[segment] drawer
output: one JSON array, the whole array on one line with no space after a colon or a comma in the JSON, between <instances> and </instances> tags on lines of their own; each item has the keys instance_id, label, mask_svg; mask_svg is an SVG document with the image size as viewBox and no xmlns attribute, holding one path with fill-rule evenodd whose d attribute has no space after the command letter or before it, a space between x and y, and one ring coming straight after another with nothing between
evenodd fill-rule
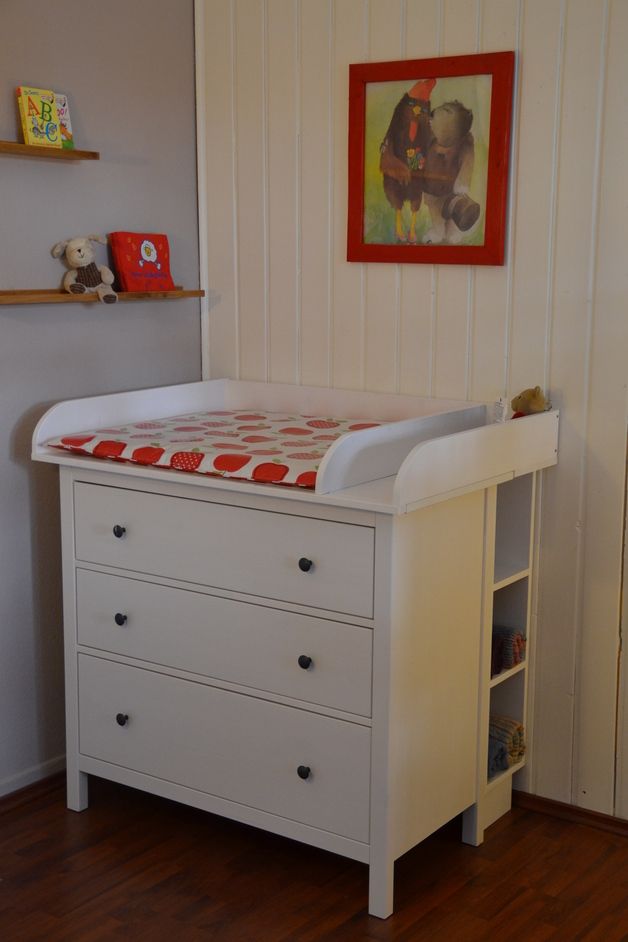
<instances>
[{"instance_id":1,"label":"drawer","mask_svg":"<svg viewBox=\"0 0 628 942\"><path fill-rule=\"evenodd\" d=\"M76 574L78 643L121 655L201 674L353 713L369 716L371 710L372 630L327 620L98 572L78 569ZM310 657L310 667L302 659Z\"/></svg>"},{"instance_id":2,"label":"drawer","mask_svg":"<svg viewBox=\"0 0 628 942\"><path fill-rule=\"evenodd\" d=\"M369 834L370 729L361 726L196 683L86 655L79 655L79 713L81 754L189 787L367 843ZM300 778L298 768L311 770L307 778ZM129 717L124 726L118 724L117 715Z\"/></svg>"},{"instance_id":3,"label":"drawer","mask_svg":"<svg viewBox=\"0 0 628 942\"><path fill-rule=\"evenodd\" d=\"M370 618L373 614L374 529L370 527L134 491L119 488L77 483L74 492L75 518L75 553L79 560L123 568L337 612ZM308 572L300 569L299 560L312 561ZM124 528L119 537L114 536L113 527Z\"/></svg>"}]
</instances>

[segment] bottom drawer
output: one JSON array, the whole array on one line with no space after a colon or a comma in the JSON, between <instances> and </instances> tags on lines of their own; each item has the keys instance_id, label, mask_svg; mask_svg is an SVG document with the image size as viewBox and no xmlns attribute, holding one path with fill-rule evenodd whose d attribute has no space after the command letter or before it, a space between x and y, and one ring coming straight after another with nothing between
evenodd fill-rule
<instances>
[{"instance_id":1,"label":"bottom drawer","mask_svg":"<svg viewBox=\"0 0 628 942\"><path fill-rule=\"evenodd\" d=\"M364 727L236 693L87 655L79 655L80 753L320 828L358 841L369 842L370 729Z\"/></svg>"}]
</instances>

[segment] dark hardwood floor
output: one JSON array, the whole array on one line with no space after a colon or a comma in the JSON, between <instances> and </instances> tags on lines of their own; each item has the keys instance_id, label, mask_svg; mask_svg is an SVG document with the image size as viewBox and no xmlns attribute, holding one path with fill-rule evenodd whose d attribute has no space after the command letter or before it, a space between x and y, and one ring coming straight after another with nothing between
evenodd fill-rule
<instances>
[{"instance_id":1,"label":"dark hardwood floor","mask_svg":"<svg viewBox=\"0 0 628 942\"><path fill-rule=\"evenodd\" d=\"M50 786L25 792L21 801L0 802L0 941L7 942L106 942L111 939L138 942L352 942L507 942L628 940L628 837L517 808L492 827L480 849L459 843L460 822L453 822L399 860L396 866L396 913L385 922L367 916L367 867L352 861L161 799L92 778L90 809L81 814L65 811L63 781L57 778Z\"/></svg>"}]
</instances>

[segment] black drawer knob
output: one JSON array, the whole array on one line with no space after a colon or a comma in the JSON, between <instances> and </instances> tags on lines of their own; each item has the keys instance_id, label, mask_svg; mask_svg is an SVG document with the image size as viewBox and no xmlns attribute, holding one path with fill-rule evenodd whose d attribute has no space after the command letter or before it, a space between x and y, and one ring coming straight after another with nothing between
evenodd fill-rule
<instances>
[{"instance_id":1,"label":"black drawer knob","mask_svg":"<svg viewBox=\"0 0 628 942\"><path fill-rule=\"evenodd\" d=\"M126 532L126 528L120 525L115 524L113 528L113 533L116 538L122 538Z\"/></svg>"},{"instance_id":2,"label":"black drawer knob","mask_svg":"<svg viewBox=\"0 0 628 942\"><path fill-rule=\"evenodd\" d=\"M122 713L118 713L116 716L116 722L121 726L125 726L129 719L129 715Z\"/></svg>"},{"instance_id":3,"label":"black drawer knob","mask_svg":"<svg viewBox=\"0 0 628 942\"><path fill-rule=\"evenodd\" d=\"M308 572L313 568L313 562L309 558L301 557L298 562L299 569L303 572Z\"/></svg>"},{"instance_id":4,"label":"black drawer knob","mask_svg":"<svg viewBox=\"0 0 628 942\"><path fill-rule=\"evenodd\" d=\"M119 626L124 626L127 621L128 616L119 612L114 615L114 619L115 623Z\"/></svg>"},{"instance_id":5,"label":"black drawer knob","mask_svg":"<svg viewBox=\"0 0 628 942\"><path fill-rule=\"evenodd\" d=\"M297 767L297 773L300 778L304 780L308 779L311 773L310 767L302 765Z\"/></svg>"},{"instance_id":6,"label":"black drawer knob","mask_svg":"<svg viewBox=\"0 0 628 942\"><path fill-rule=\"evenodd\" d=\"M311 667L313 662L311 657L307 655L301 654L298 659L298 664L303 670L307 670Z\"/></svg>"}]
</instances>

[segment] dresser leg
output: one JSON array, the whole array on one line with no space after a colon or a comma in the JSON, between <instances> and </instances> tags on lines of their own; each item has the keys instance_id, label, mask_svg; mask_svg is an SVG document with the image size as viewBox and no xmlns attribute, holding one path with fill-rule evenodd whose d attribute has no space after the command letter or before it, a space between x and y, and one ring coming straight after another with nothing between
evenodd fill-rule
<instances>
[{"instance_id":1,"label":"dresser leg","mask_svg":"<svg viewBox=\"0 0 628 942\"><path fill-rule=\"evenodd\" d=\"M394 860L371 863L369 869L369 900L368 911L370 915L383 919L387 918L392 914L394 906Z\"/></svg>"},{"instance_id":2,"label":"dresser leg","mask_svg":"<svg viewBox=\"0 0 628 942\"><path fill-rule=\"evenodd\" d=\"M483 843L484 835L484 830L480 825L480 816L477 802L463 812L462 821L462 841L473 846L478 846Z\"/></svg>"},{"instance_id":3,"label":"dresser leg","mask_svg":"<svg viewBox=\"0 0 628 942\"><path fill-rule=\"evenodd\" d=\"M88 777L87 773L76 771L72 771L68 766L67 775L67 805L68 809L79 812L87 809L88 805Z\"/></svg>"}]
</instances>

